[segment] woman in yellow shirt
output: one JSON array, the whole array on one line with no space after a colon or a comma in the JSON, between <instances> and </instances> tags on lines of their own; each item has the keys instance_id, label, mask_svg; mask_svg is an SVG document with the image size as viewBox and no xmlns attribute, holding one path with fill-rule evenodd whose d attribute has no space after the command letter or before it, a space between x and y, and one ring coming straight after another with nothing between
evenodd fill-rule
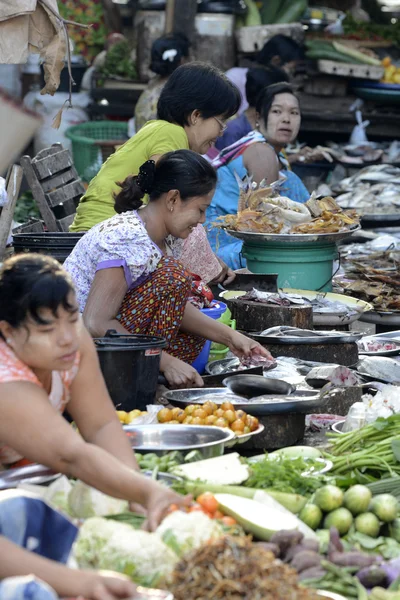
<instances>
[{"instance_id":1,"label":"woman in yellow shirt","mask_svg":"<svg viewBox=\"0 0 400 600\"><path fill-rule=\"evenodd\" d=\"M149 122L109 158L91 182L78 207L76 216L70 230L75 232L86 231L98 223L114 216L114 193L120 191L117 182L122 182L130 175L137 175L141 165L150 159L157 161L162 155L170 151L181 149L190 149L201 154L205 154L225 129L225 121L236 113L241 102L240 92L220 71L211 65L200 63L190 63L179 67L170 77L161 94L158 105L158 120Z\"/></svg>"}]
</instances>

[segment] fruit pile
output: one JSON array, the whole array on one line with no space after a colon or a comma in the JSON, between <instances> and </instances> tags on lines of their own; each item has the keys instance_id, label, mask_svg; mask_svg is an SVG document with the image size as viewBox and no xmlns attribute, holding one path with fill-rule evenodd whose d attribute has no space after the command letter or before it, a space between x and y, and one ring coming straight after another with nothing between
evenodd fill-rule
<instances>
[{"instance_id":1,"label":"fruit pile","mask_svg":"<svg viewBox=\"0 0 400 600\"><path fill-rule=\"evenodd\" d=\"M148 415L147 411L141 411L137 409L134 409L133 411L127 412L121 410L117 410L117 415L122 425L123 424L132 424L138 417Z\"/></svg>"},{"instance_id":2,"label":"fruit pile","mask_svg":"<svg viewBox=\"0 0 400 600\"><path fill-rule=\"evenodd\" d=\"M393 84L400 84L400 68L393 65L390 57L385 57L382 61L382 65L384 68L384 78L382 79L382 83Z\"/></svg>"},{"instance_id":3,"label":"fruit pile","mask_svg":"<svg viewBox=\"0 0 400 600\"><path fill-rule=\"evenodd\" d=\"M395 522L398 511L398 503L396 498L389 494L381 494L374 497L366 486L360 485L355 485L349 488L345 493L339 488L333 485L326 485L316 490L312 503L307 504L299 514L300 519L313 529L317 529L322 525L325 530L335 527L342 536L347 534L354 523L355 531L374 538L378 537L382 525Z\"/></svg>"},{"instance_id":4,"label":"fruit pile","mask_svg":"<svg viewBox=\"0 0 400 600\"><path fill-rule=\"evenodd\" d=\"M257 418L249 415L242 410L236 410L231 402L225 402L220 405L210 402L205 402L204 404L198 405L193 404L189 405L184 409L178 408L164 408L159 411L157 416L159 423L177 424L200 425L215 426L225 428L229 428L238 435L248 434L257 430L259 426L259 422Z\"/></svg>"}]
</instances>

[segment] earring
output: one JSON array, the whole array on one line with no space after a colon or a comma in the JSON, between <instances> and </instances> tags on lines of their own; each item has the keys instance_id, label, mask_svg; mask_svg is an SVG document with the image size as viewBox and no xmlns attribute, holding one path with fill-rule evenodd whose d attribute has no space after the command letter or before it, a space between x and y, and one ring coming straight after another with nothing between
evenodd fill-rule
<instances>
[{"instance_id":1,"label":"earring","mask_svg":"<svg viewBox=\"0 0 400 600\"><path fill-rule=\"evenodd\" d=\"M170 212L173 212L173 207L171 207L170 210Z\"/></svg>"},{"instance_id":2,"label":"earring","mask_svg":"<svg viewBox=\"0 0 400 600\"><path fill-rule=\"evenodd\" d=\"M6 338L6 340L5 340L8 345L12 345L12 340L10 338Z\"/></svg>"},{"instance_id":3,"label":"earring","mask_svg":"<svg viewBox=\"0 0 400 600\"><path fill-rule=\"evenodd\" d=\"M257 122L256 120L256 125L255 125L257 130L259 130L260 125L258 120Z\"/></svg>"}]
</instances>

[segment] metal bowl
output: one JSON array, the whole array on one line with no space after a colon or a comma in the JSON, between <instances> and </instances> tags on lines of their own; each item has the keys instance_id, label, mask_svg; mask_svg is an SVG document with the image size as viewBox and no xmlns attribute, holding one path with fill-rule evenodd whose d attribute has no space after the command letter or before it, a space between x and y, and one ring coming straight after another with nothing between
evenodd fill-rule
<instances>
[{"instance_id":1,"label":"metal bowl","mask_svg":"<svg viewBox=\"0 0 400 600\"><path fill-rule=\"evenodd\" d=\"M231 430L212 426L183 425L153 424L148 425L125 425L124 429L128 436L133 449L139 452L153 452L159 455L163 455L171 451L177 451L188 452L192 450L198 450L205 459L223 455L225 445L235 440L235 434Z\"/></svg>"},{"instance_id":2,"label":"metal bowl","mask_svg":"<svg viewBox=\"0 0 400 600\"><path fill-rule=\"evenodd\" d=\"M342 431L345 420L344 418L343 420L341 420L332 425L332 430L336 433L341 433L339 434L345 433Z\"/></svg>"},{"instance_id":3,"label":"metal bowl","mask_svg":"<svg viewBox=\"0 0 400 600\"><path fill-rule=\"evenodd\" d=\"M36 464L32 464L17 468L5 470L0 472L0 490L16 488L20 484L43 485L49 484L61 476L61 474L55 472L44 465Z\"/></svg>"},{"instance_id":4,"label":"metal bowl","mask_svg":"<svg viewBox=\"0 0 400 600\"><path fill-rule=\"evenodd\" d=\"M295 391L295 386L278 379L266 378L261 375L237 374L239 375L233 375L223 380L223 384L233 393L242 396L250 398L268 394L276 394L289 395Z\"/></svg>"}]
</instances>

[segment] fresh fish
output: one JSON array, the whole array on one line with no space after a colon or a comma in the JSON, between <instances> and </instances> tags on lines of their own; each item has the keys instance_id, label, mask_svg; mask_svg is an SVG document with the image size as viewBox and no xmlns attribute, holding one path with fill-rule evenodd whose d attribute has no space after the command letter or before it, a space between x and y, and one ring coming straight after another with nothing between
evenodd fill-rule
<instances>
[{"instance_id":1,"label":"fresh fish","mask_svg":"<svg viewBox=\"0 0 400 600\"><path fill-rule=\"evenodd\" d=\"M352 387L360 383L358 376L350 369L348 367L335 365L327 365L325 366L313 368L306 376L306 383L315 388L322 388L326 383L331 383L337 387Z\"/></svg>"},{"instance_id":2,"label":"fresh fish","mask_svg":"<svg viewBox=\"0 0 400 600\"><path fill-rule=\"evenodd\" d=\"M379 379L389 383L400 383L400 362L391 358L385 357L364 357L359 360L357 367L358 373L365 374L375 379Z\"/></svg>"}]
</instances>

